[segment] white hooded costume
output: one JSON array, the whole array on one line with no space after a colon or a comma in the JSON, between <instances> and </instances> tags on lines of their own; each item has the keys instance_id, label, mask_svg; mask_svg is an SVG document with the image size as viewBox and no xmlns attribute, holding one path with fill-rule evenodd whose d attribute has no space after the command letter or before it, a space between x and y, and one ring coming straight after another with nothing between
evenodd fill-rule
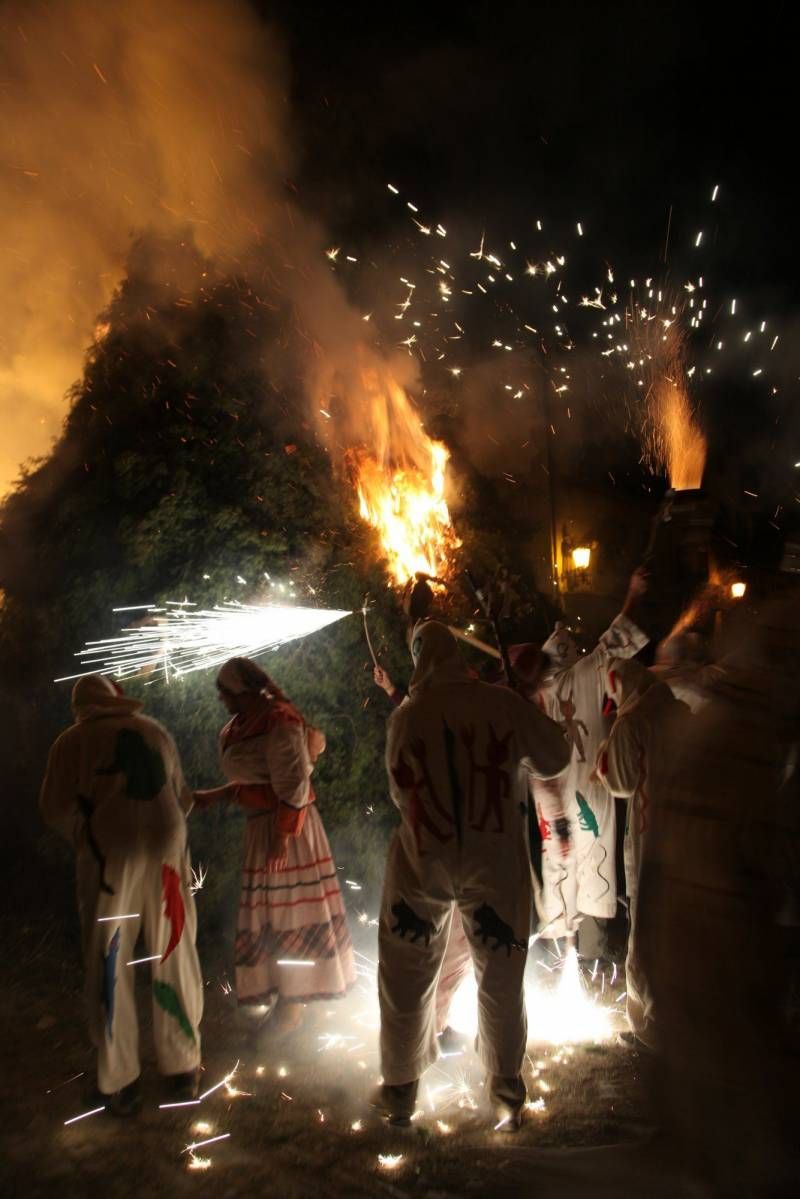
<instances>
[{"instance_id":1,"label":"white hooded costume","mask_svg":"<svg viewBox=\"0 0 800 1199\"><path fill-rule=\"evenodd\" d=\"M712 663L710 649L704 637L692 629L671 634L657 646L655 665L651 668L654 675L659 681L667 684L675 697L687 704L693 713L698 713L708 701L711 692L719 676L719 668Z\"/></svg>"},{"instance_id":2,"label":"white hooded costume","mask_svg":"<svg viewBox=\"0 0 800 1199\"><path fill-rule=\"evenodd\" d=\"M629 908L629 931L626 962L626 1011L630 1028L641 1041L655 1049L657 1032L651 992L641 967L638 953L636 920L640 874L646 839L654 807L659 803L671 758L682 737L688 733L689 708L673 696L670 688L637 662L613 659L609 664L605 691L617 706L617 715L607 742L601 746L597 760L597 774L611 795L628 800L624 842L625 882Z\"/></svg>"},{"instance_id":3,"label":"white hooded costume","mask_svg":"<svg viewBox=\"0 0 800 1199\"><path fill-rule=\"evenodd\" d=\"M610 919L616 912L615 840L616 828L614 800L593 776L597 752L611 725L603 710L608 662L613 658L631 658L647 644L648 638L624 613L617 616L592 652L580 657L571 633L560 623L542 648L555 663L541 688L539 697L542 710L560 725L572 749L569 769L561 779L563 811L570 823L572 850L565 858L549 832L541 788L534 782L537 815L542 829L542 868L543 882L539 913L543 932L550 937L559 937L575 930L577 914Z\"/></svg>"},{"instance_id":4,"label":"white hooded costume","mask_svg":"<svg viewBox=\"0 0 800 1199\"><path fill-rule=\"evenodd\" d=\"M98 675L81 678L74 687L72 701L75 723L58 737L51 749L39 801L44 820L71 843L76 852L78 900L86 971L86 992L91 1037L98 1050L98 1088L111 1095L138 1079L140 1069L134 989L135 947L140 930L144 936L144 957L158 956L149 964L152 980L154 1038L159 1069L163 1075L183 1074L199 1066L203 985L195 947L196 921L185 818L193 803L173 740L159 723L141 714L142 704L121 694L108 679Z\"/></svg>"},{"instance_id":5,"label":"white hooded costume","mask_svg":"<svg viewBox=\"0 0 800 1199\"><path fill-rule=\"evenodd\" d=\"M460 911L478 981L479 1053L489 1075L517 1081L527 1043L523 983L531 914L531 883L526 831L528 771L543 779L556 776L567 766L570 752L558 727L510 690L473 680L461 660L454 637L441 623L418 624L412 637L413 674L409 696L391 717L388 728L387 765L391 795L403 818L389 849L379 930L379 993L381 1012L381 1062L385 1083L393 1087L415 1081L437 1057L435 995L454 911Z\"/></svg>"}]
</instances>

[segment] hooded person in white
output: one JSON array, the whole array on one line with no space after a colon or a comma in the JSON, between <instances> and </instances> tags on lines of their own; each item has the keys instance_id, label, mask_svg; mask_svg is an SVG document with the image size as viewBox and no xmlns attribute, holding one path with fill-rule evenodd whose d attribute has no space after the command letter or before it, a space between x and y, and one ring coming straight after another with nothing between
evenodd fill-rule
<instances>
[{"instance_id":1,"label":"hooded person in white","mask_svg":"<svg viewBox=\"0 0 800 1199\"><path fill-rule=\"evenodd\" d=\"M599 749L596 773L610 794L628 800L624 842L625 880L629 914L629 930L626 961L626 1013L630 1029L636 1038L651 1048L657 1048L657 1029L651 990L641 967L637 939L637 911L640 873L646 839L654 807L660 802L669 762L687 729L691 714L686 704L675 698L668 686L635 661L612 659L608 667L605 692L617 707L616 719L608 739Z\"/></svg>"},{"instance_id":2,"label":"hooded person in white","mask_svg":"<svg viewBox=\"0 0 800 1199\"><path fill-rule=\"evenodd\" d=\"M689 629L672 633L658 644L652 673L660 681L667 684L675 697L687 704L695 715L707 703L713 686L719 675L719 668L713 664L711 649L705 637L694 630Z\"/></svg>"},{"instance_id":3,"label":"hooded person in white","mask_svg":"<svg viewBox=\"0 0 800 1199\"><path fill-rule=\"evenodd\" d=\"M563 811L570 825L572 848L566 858L552 837L542 838L542 895L539 905L542 930L548 937L560 937L577 930L579 949L590 956L601 956L604 940L595 923L614 917L617 905L615 854L616 821L613 799L593 774L599 746L609 731L610 722L604 712L606 673L611 658L632 657L648 643L648 637L627 614L635 599L647 588L644 573L637 570L632 577L624 607L590 653L580 656L573 636L560 624L542 648L553 664L539 691L539 701L544 712L560 725L571 747L570 767L561 780ZM540 826L545 813L541 788L534 781L534 793Z\"/></svg>"},{"instance_id":4,"label":"hooded person in white","mask_svg":"<svg viewBox=\"0 0 800 1199\"><path fill-rule=\"evenodd\" d=\"M402 816L389 850L379 929L379 994L381 1013L381 1061L384 1083L373 1102L394 1120L407 1120L413 1113L418 1079L437 1056L435 996L454 911L460 911L478 982L479 1054L489 1077L489 1096L506 1128L517 1127L526 1092L520 1074L527 1040L523 982L531 915L531 884L527 840L528 771L541 778L553 778L567 766L570 752L558 727L511 690L473 680L461 659L454 636L442 625L433 621L415 625L410 643L415 666L408 697L390 718L386 758L391 796Z\"/></svg>"},{"instance_id":5,"label":"hooded person in white","mask_svg":"<svg viewBox=\"0 0 800 1199\"><path fill-rule=\"evenodd\" d=\"M134 986L137 937L142 930L152 982L154 1040L160 1073L171 1078L174 1090L196 1094L203 988L195 946L196 920L185 819L193 803L173 740L160 724L142 714L142 703L126 697L110 679L95 674L79 679L72 692L75 723L58 737L51 749L40 796L40 809L46 822L69 841L76 853L78 899L86 974L85 990L91 1037L98 1051L97 1080L100 1098L120 1114L128 1114L138 1106L139 1051Z\"/></svg>"}]
</instances>

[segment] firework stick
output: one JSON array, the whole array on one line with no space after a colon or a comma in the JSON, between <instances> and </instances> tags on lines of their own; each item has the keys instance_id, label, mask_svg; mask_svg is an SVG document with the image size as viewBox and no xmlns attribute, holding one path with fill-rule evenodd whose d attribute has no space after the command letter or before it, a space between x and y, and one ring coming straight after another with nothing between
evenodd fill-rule
<instances>
[{"instance_id":1,"label":"firework stick","mask_svg":"<svg viewBox=\"0 0 800 1199\"><path fill-rule=\"evenodd\" d=\"M367 601L369 597L366 595L364 601L361 612L362 611L363 626L366 640L373 663L377 669L380 665L376 656L371 639L370 633L367 620Z\"/></svg>"},{"instance_id":2,"label":"firework stick","mask_svg":"<svg viewBox=\"0 0 800 1199\"><path fill-rule=\"evenodd\" d=\"M502 653L494 647L452 626L447 626L456 638L466 643L488 655L502 661Z\"/></svg>"}]
</instances>

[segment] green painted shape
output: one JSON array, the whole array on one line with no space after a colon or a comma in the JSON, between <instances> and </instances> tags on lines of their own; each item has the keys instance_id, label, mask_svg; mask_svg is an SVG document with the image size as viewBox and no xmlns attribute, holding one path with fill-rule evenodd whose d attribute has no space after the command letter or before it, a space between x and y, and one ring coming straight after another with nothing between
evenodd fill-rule
<instances>
[{"instance_id":1,"label":"green painted shape","mask_svg":"<svg viewBox=\"0 0 800 1199\"><path fill-rule=\"evenodd\" d=\"M184 1034L195 1043L196 1040L195 1033L181 1004L175 989L169 984L160 980L153 980L153 990L156 1001L165 1012L175 1018Z\"/></svg>"},{"instance_id":2,"label":"green painted shape","mask_svg":"<svg viewBox=\"0 0 800 1199\"><path fill-rule=\"evenodd\" d=\"M139 732L130 728L122 728L117 735L113 761L109 767L96 770L97 775L108 775L123 773L126 779L126 794L130 799L148 801L155 799L166 783L166 772L163 760L159 751L151 746Z\"/></svg>"},{"instance_id":3,"label":"green painted shape","mask_svg":"<svg viewBox=\"0 0 800 1199\"><path fill-rule=\"evenodd\" d=\"M596 818L588 802L582 794L576 791L576 797L579 809L579 825L583 831L591 832L595 838L599 838L599 826Z\"/></svg>"}]
</instances>

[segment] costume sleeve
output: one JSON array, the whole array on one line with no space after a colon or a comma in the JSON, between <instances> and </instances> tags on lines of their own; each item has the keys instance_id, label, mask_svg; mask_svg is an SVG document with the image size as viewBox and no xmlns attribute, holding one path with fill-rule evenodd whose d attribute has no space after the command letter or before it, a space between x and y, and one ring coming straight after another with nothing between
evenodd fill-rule
<instances>
[{"instance_id":1,"label":"costume sleeve","mask_svg":"<svg viewBox=\"0 0 800 1199\"><path fill-rule=\"evenodd\" d=\"M636 726L636 721L630 716L622 716L617 719L606 742L602 744L598 753L596 768L597 775L610 794L622 798L632 797L638 789L642 775L643 750Z\"/></svg>"},{"instance_id":2,"label":"costume sleeve","mask_svg":"<svg viewBox=\"0 0 800 1199\"><path fill-rule=\"evenodd\" d=\"M627 615L620 613L614 619L609 627L599 638L598 644L589 656L598 660L615 658L632 658L643 648L648 644L649 638Z\"/></svg>"},{"instance_id":3,"label":"costume sleeve","mask_svg":"<svg viewBox=\"0 0 800 1199\"><path fill-rule=\"evenodd\" d=\"M79 814L79 782L77 757L70 749L67 739L62 735L52 746L49 754L45 776L40 790L39 807L43 818L48 825L74 845L76 838L76 824Z\"/></svg>"},{"instance_id":4,"label":"costume sleeve","mask_svg":"<svg viewBox=\"0 0 800 1199\"><path fill-rule=\"evenodd\" d=\"M277 829L282 833L295 837L301 830L305 815L304 809L311 799L310 783L311 765L309 760L304 726L299 722L283 722L276 725L268 734L266 740L266 751L270 782L279 804L276 820Z\"/></svg>"},{"instance_id":5,"label":"costume sleeve","mask_svg":"<svg viewBox=\"0 0 800 1199\"><path fill-rule=\"evenodd\" d=\"M399 707L407 696L407 691L396 686L390 693L388 693L390 701L395 709Z\"/></svg>"},{"instance_id":6,"label":"costume sleeve","mask_svg":"<svg viewBox=\"0 0 800 1199\"><path fill-rule=\"evenodd\" d=\"M560 727L535 705L514 696L517 727L523 753L523 760L533 777L538 780L554 779L564 771L569 763L571 755L570 747Z\"/></svg>"},{"instance_id":7,"label":"costume sleeve","mask_svg":"<svg viewBox=\"0 0 800 1199\"><path fill-rule=\"evenodd\" d=\"M407 714L405 708L397 708L388 719L387 730L386 754L385 758L390 796L396 807L402 808L403 793L398 783L398 775L402 778L403 764L399 756L405 740L405 731L407 723Z\"/></svg>"}]
</instances>

